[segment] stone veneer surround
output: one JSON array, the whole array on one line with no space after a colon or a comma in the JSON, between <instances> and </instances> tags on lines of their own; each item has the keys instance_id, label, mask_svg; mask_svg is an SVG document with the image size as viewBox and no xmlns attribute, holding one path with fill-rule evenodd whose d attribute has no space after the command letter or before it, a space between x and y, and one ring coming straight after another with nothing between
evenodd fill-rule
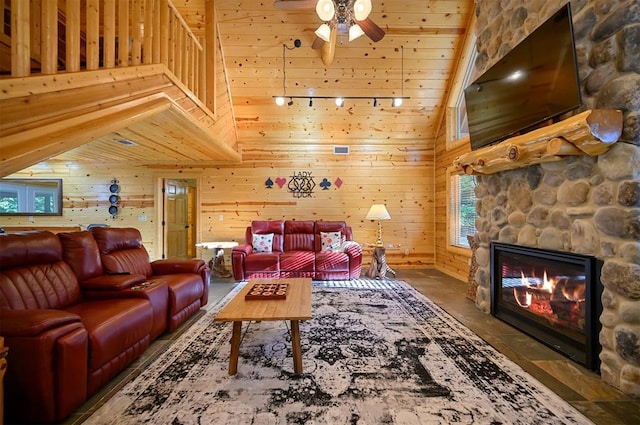
<instances>
[{"instance_id":1,"label":"stone veneer surround","mask_svg":"<svg viewBox=\"0 0 640 425\"><path fill-rule=\"evenodd\" d=\"M637 46L640 42L640 3L634 0L577 0L571 2L584 108L621 109L624 114L623 136L608 152L597 157L583 156L571 157L559 162L541 164L479 177L476 189L478 217L476 224L479 247L475 253L478 265L476 303L485 313L490 311L489 242L496 241L593 255L604 260L601 279L604 289L602 298L603 313L600 319L603 326L599 339L603 348L600 355L602 380L631 395L640 397L640 55ZM478 48L477 75L486 69L567 1L532 0L525 2L515 0L476 0Z\"/></svg>"}]
</instances>

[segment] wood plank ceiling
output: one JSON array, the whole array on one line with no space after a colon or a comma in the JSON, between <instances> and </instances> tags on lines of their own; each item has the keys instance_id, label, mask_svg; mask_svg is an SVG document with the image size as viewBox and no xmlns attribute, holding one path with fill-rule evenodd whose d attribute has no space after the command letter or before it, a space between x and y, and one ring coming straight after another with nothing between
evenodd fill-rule
<instances>
[{"instance_id":1,"label":"wood plank ceiling","mask_svg":"<svg viewBox=\"0 0 640 425\"><path fill-rule=\"evenodd\" d=\"M433 148L438 127L443 121L444 106L474 7L473 0L373 0L373 10L370 18L387 33L382 40L374 44L366 35L349 42L347 35L339 35L333 63L325 66L320 57L320 51L310 48L315 38L314 32L321 23L313 7L294 10L277 10L273 0L215 0L216 18L237 132L237 143L244 160L250 160L252 148L269 146L276 152L295 152L325 145L342 145L379 148L387 144ZM173 0L174 4L197 36L205 37L205 0ZM292 106L275 106L273 96L285 93L290 96L355 96L369 99L347 100L344 107L337 107L332 99L316 99L310 107L308 99L295 99ZM391 100L378 100L378 106L373 106L373 97L408 96L401 107L391 107ZM286 49L286 80L283 71L283 43L292 48L297 38L302 42L301 48ZM78 159L72 152L57 159ZM285 0L290 2L313 3L305 0Z\"/></svg>"}]
</instances>

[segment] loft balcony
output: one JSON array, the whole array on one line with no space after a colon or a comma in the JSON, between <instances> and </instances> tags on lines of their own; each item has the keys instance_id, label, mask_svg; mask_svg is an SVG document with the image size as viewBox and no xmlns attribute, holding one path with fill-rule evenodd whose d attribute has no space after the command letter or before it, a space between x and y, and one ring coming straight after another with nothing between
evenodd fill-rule
<instances>
[{"instance_id":1,"label":"loft balcony","mask_svg":"<svg viewBox=\"0 0 640 425\"><path fill-rule=\"evenodd\" d=\"M236 146L235 129L227 85L221 62L217 44L195 36L170 0L16 0L4 2L0 19L0 144L0 176L7 176L44 160L119 162L152 167L169 167L177 164L206 166L241 161ZM125 147L117 140L130 140L135 144Z\"/></svg>"}]
</instances>

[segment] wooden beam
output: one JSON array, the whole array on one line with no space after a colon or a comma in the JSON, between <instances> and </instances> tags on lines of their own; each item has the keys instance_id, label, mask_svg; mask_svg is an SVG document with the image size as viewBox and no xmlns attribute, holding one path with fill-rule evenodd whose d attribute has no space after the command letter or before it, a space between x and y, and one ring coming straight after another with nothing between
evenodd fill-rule
<instances>
[{"instance_id":1,"label":"wooden beam","mask_svg":"<svg viewBox=\"0 0 640 425\"><path fill-rule=\"evenodd\" d=\"M0 176L6 176L42 161L48 159L89 142L95 138L99 137L155 115L170 108L172 103L170 99L163 97L150 100L137 100L81 115L61 121L9 136L0 138L0 145L4 147L1 152L0 165Z\"/></svg>"},{"instance_id":2,"label":"wooden beam","mask_svg":"<svg viewBox=\"0 0 640 425\"><path fill-rule=\"evenodd\" d=\"M567 155L581 155L585 154L593 156L605 153L619 138L622 132L623 121L622 112L618 110L588 110L557 123L530 132L523 135L510 138L498 144L482 148L457 157L454 161L454 165L459 173L474 174L492 174L496 172L519 168L544 162L550 162L562 160Z\"/></svg>"}]
</instances>

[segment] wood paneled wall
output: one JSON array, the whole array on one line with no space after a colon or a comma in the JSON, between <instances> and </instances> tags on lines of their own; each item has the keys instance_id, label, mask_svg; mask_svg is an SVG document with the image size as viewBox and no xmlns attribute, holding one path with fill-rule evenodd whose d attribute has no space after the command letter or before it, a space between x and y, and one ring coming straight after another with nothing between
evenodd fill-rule
<instances>
[{"instance_id":1,"label":"wood paneled wall","mask_svg":"<svg viewBox=\"0 0 640 425\"><path fill-rule=\"evenodd\" d=\"M383 237L385 244L401 245L387 252L389 265L405 267L429 267L434 265L434 184L432 148L417 144L413 147L388 145L384 147L359 147L346 156L333 155L333 145L313 147L305 153L292 154L253 146L242 165L208 169L155 170L123 167L115 164L104 164L99 167L58 164L48 169L43 166L33 167L13 176L54 177L64 179L64 215L60 217L35 217L29 222L26 217L0 217L0 225L78 225L83 228L92 223L106 223L112 226L132 226L141 230L145 244L153 258L159 258L160 248L156 243L161 237L157 223L162 203L157 201L157 180L163 177L197 178L199 206L198 241L223 240L243 241L245 230L252 220L280 219L345 220L353 229L355 239L363 244L375 242L377 223L364 219L372 203L386 203L392 219L383 222ZM297 172L310 172L316 185L311 197L299 198L276 184L269 190L264 183L269 177L275 182L278 177L289 179ZM108 213L108 185L115 176L121 185L121 213L113 220ZM325 177L333 184L324 191L320 184ZM339 189L334 183L339 177L344 182Z\"/></svg>"}]
</instances>

